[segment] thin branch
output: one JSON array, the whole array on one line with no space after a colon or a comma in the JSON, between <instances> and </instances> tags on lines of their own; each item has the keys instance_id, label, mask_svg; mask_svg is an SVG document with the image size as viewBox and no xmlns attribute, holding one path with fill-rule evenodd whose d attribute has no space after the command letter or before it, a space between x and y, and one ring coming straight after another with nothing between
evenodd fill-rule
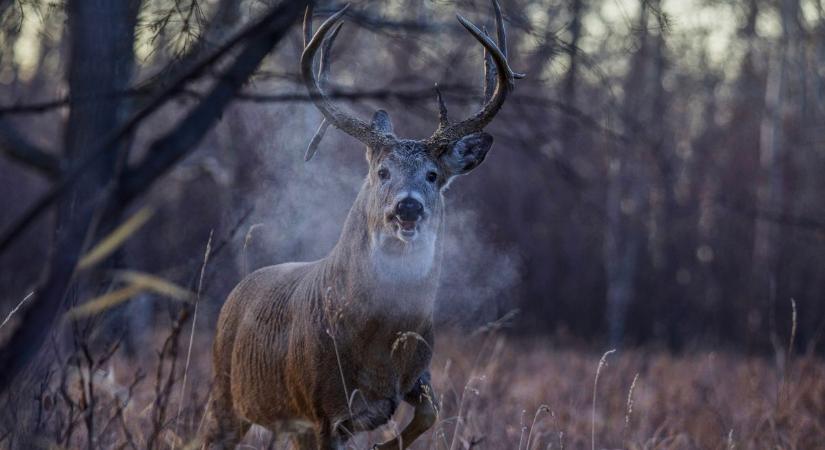
<instances>
[{"instance_id":1,"label":"thin branch","mask_svg":"<svg viewBox=\"0 0 825 450\"><path fill-rule=\"evenodd\" d=\"M122 177L116 197L122 205L127 204L146 189L196 146L206 133L221 116L225 108L235 97L243 85L253 74L262 61L287 32L307 2L299 0L287 3L276 8L255 26L255 32L250 35L249 41L232 63L223 73L207 95L176 127L151 145L147 155L136 167L127 169Z\"/></svg>"},{"instance_id":2,"label":"thin branch","mask_svg":"<svg viewBox=\"0 0 825 450\"><path fill-rule=\"evenodd\" d=\"M32 291L23 298L8 314L4 320L0 324L0 328L6 325L11 319L20 309L26 301L30 299L34 295L34 291Z\"/></svg>"},{"instance_id":3,"label":"thin branch","mask_svg":"<svg viewBox=\"0 0 825 450\"><path fill-rule=\"evenodd\" d=\"M333 86L328 94L331 98L350 101L365 100L381 100L392 99L402 101L431 101L432 87L422 88L392 89L388 88L361 90L354 90L339 86ZM6 106L0 106L0 117L6 115L31 114L45 113L57 108L67 107L70 102L84 101L68 97L56 99L37 103L17 104ZM307 93L299 92L275 94L261 94L253 92L241 92L236 95L236 99L240 101L257 102L308 102L312 100ZM441 85L443 90L454 95L463 95L472 91L469 86L461 84ZM148 95L148 89L138 88L111 94L116 97L139 97ZM182 96L200 99L205 95L197 90L182 88L170 95L177 96ZM2 128L0 128L0 139L2 139Z\"/></svg>"},{"instance_id":4,"label":"thin branch","mask_svg":"<svg viewBox=\"0 0 825 450\"><path fill-rule=\"evenodd\" d=\"M37 171L42 174L51 178L59 177L61 164L59 158L39 148L30 142L14 127L6 121L0 120L0 151L11 159Z\"/></svg>"},{"instance_id":5,"label":"thin branch","mask_svg":"<svg viewBox=\"0 0 825 450\"><path fill-rule=\"evenodd\" d=\"M25 103L17 103L1 107L0 108L0 116L19 114L32 114L49 112L56 109L68 106L70 100L69 96L57 99L49 100L39 102Z\"/></svg>"},{"instance_id":6,"label":"thin branch","mask_svg":"<svg viewBox=\"0 0 825 450\"><path fill-rule=\"evenodd\" d=\"M431 33L436 32L451 31L457 34L461 32L456 29L453 22L441 22L414 20L397 20L389 19L353 9L350 9L344 14L350 21L372 31L384 31L386 30L421 33ZM323 8L316 9L313 16L319 16L326 17L342 9L345 3L336 3Z\"/></svg>"},{"instance_id":7,"label":"thin branch","mask_svg":"<svg viewBox=\"0 0 825 450\"><path fill-rule=\"evenodd\" d=\"M246 28L180 76L166 88L153 97L145 106L136 112L120 127L101 140L99 144L83 158L66 171L63 175L21 218L16 221L0 235L0 253L7 249L9 245L36 219L67 192L87 169L100 158L106 155L112 147L135 130L142 121L174 97L189 81L198 77L206 70L211 67L223 56L237 45L253 36L257 35L278 19L277 15L281 13L283 8L274 9L257 22ZM300 1L301 5L306 2Z\"/></svg>"},{"instance_id":8,"label":"thin branch","mask_svg":"<svg viewBox=\"0 0 825 450\"><path fill-rule=\"evenodd\" d=\"M191 151L217 119L240 88L249 78L263 59L283 37L305 7L306 1L297 0L284 3L272 9L259 20L177 80L139 111L123 126L116 130L68 173L19 221L0 240L0 252L37 217L55 201L63 196L66 190L93 162L136 127L142 120L164 103L189 80L217 61L227 50L243 40L248 41L234 61L201 104L196 107L170 132L152 144L146 157L117 188L127 187L116 191L117 195L102 194L100 199L88 199L79 214L94 214L100 204L106 205L100 218L117 217L107 213L119 210L143 192L176 162ZM56 250L61 270L47 278L12 336L0 350L0 394L7 389L15 377L37 353L50 330L83 247L82 239L74 239L71 245ZM92 235L96 224L90 223L85 235Z\"/></svg>"},{"instance_id":9,"label":"thin branch","mask_svg":"<svg viewBox=\"0 0 825 450\"><path fill-rule=\"evenodd\" d=\"M825 229L825 221L815 219L811 217L792 214L779 211L773 211L757 208L750 206L746 206L746 202L738 201L724 196L718 199L717 204L721 207L727 210L744 216L750 219L770 222L780 226L803 229L808 231L822 233Z\"/></svg>"},{"instance_id":10,"label":"thin branch","mask_svg":"<svg viewBox=\"0 0 825 450\"><path fill-rule=\"evenodd\" d=\"M240 13L240 2L236 0L221 0L217 4L211 17L205 25L199 39L187 46L185 53L181 54L155 74L144 81L139 85L138 89L151 93L161 90L172 80L189 69L211 50L227 38L239 19ZM196 9L200 10L193 1L188 9L190 14ZM155 39L165 25L155 28ZM187 16L186 23L192 18ZM167 12L174 13L174 9ZM198 16L203 14L199 11Z\"/></svg>"}]
</instances>

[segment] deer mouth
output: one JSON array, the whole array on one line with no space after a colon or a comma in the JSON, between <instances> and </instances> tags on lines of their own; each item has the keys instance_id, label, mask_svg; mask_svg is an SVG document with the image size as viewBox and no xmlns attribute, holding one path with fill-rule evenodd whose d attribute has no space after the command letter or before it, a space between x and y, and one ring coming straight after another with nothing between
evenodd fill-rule
<instances>
[{"instance_id":1,"label":"deer mouth","mask_svg":"<svg viewBox=\"0 0 825 450\"><path fill-rule=\"evenodd\" d=\"M396 233L399 239L406 242L412 238L417 234L419 230L420 220L403 220L395 216L393 223Z\"/></svg>"}]
</instances>

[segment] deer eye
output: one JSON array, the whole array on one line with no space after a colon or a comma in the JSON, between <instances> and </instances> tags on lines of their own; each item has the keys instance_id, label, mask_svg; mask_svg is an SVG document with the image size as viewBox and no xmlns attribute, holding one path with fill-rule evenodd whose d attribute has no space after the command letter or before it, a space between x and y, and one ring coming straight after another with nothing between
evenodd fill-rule
<instances>
[{"instance_id":1,"label":"deer eye","mask_svg":"<svg viewBox=\"0 0 825 450\"><path fill-rule=\"evenodd\" d=\"M382 180L386 180L390 178L390 174L388 169L382 167L382 168L379 169L377 173L379 178Z\"/></svg>"},{"instance_id":2,"label":"deer eye","mask_svg":"<svg viewBox=\"0 0 825 450\"><path fill-rule=\"evenodd\" d=\"M427 182L434 183L436 182L438 178L438 174L437 173L433 171L429 171L426 175Z\"/></svg>"}]
</instances>

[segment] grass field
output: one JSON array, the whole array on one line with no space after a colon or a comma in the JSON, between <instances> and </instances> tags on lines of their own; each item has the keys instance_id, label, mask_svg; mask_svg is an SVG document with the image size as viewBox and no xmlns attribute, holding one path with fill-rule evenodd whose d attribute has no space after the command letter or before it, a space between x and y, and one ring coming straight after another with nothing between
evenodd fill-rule
<instances>
[{"instance_id":1,"label":"grass field","mask_svg":"<svg viewBox=\"0 0 825 450\"><path fill-rule=\"evenodd\" d=\"M484 448L663 448L672 449L765 448L804 449L825 448L825 366L818 360L803 358L793 360L781 370L773 360L716 353L700 352L677 357L663 352L621 351L606 356L545 347L538 342L527 344L500 339L490 359L482 365L481 378L469 384L479 391L464 408L467 424L459 432L468 441L481 439ZM472 372L464 351L458 346L444 345L436 363L437 383L445 393L446 417L455 416L457 391ZM451 434L451 427L443 426L444 434ZM447 364L454 369L445 377Z\"/></svg>"},{"instance_id":2,"label":"grass field","mask_svg":"<svg viewBox=\"0 0 825 450\"><path fill-rule=\"evenodd\" d=\"M439 337L432 367L435 388L443 406L438 424L412 448L421 449L622 449L808 449L825 448L825 364L815 357L797 356L786 363L781 357L750 357L716 352L695 352L677 356L660 351L622 350L607 354L556 347L551 341L514 339L491 332L467 336L458 334ZM22 429L36 436L35 444L47 448L89 448L88 435L95 436L91 448L198 448L195 440L209 392L209 336L195 336L187 369L189 338L186 326L156 343L158 351L141 362L127 361L117 352L112 355L86 356L84 351L40 382L37 401L15 398L15 409L5 412L19 428L1 436L0 448L19 442ZM368 449L371 444L388 438L409 418L410 410L403 406L388 426L350 441L350 448ZM274 439L265 429L254 427L241 448L288 448L286 441Z\"/></svg>"}]
</instances>

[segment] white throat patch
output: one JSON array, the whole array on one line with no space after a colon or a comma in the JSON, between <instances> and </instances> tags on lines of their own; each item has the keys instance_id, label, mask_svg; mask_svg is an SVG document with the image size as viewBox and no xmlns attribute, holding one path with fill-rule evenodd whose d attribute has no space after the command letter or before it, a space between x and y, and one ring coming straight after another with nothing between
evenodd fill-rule
<instances>
[{"instance_id":1,"label":"white throat patch","mask_svg":"<svg viewBox=\"0 0 825 450\"><path fill-rule=\"evenodd\" d=\"M413 242L404 246L404 251L397 253L392 253L384 250L384 244L387 239L398 239L394 236L382 234L373 240L371 257L373 269L381 282L411 282L420 280L426 277L433 268L435 256L435 248L436 234L429 230L420 232Z\"/></svg>"}]
</instances>

